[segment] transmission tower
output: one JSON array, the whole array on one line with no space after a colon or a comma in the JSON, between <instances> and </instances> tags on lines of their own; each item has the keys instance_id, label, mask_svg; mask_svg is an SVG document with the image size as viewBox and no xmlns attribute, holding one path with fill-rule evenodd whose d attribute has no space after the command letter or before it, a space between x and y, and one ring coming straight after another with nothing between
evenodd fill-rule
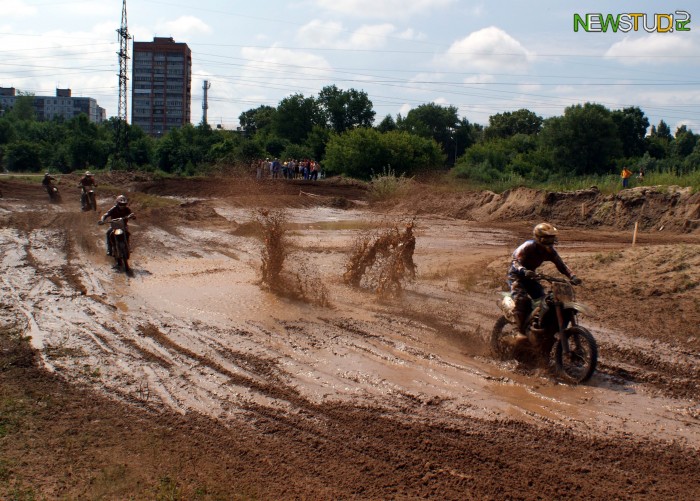
<instances>
[{"instance_id":1,"label":"transmission tower","mask_svg":"<svg viewBox=\"0 0 700 501\"><path fill-rule=\"evenodd\" d=\"M127 19L126 0L123 0L123 3L120 28L117 30L119 43L119 52L117 53L119 57L119 94L118 117L118 126L116 136L116 156L123 159L128 148L127 111L127 97L128 65L128 44L131 37L128 32Z\"/></svg>"},{"instance_id":2,"label":"transmission tower","mask_svg":"<svg viewBox=\"0 0 700 501\"><path fill-rule=\"evenodd\" d=\"M202 107L203 111L202 120L202 125L207 124L208 97L208 91L211 87L211 83L205 80L203 84L203 98Z\"/></svg>"}]
</instances>

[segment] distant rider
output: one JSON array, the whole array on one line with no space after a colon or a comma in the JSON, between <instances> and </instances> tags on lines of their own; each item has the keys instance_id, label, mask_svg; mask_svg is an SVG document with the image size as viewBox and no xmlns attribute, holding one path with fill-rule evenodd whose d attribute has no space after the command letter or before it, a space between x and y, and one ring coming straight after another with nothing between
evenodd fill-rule
<instances>
[{"instance_id":1,"label":"distant rider","mask_svg":"<svg viewBox=\"0 0 700 501\"><path fill-rule=\"evenodd\" d=\"M42 184L49 195L51 195L52 182L57 180L55 177L51 176L49 172L46 172L43 179L42 180Z\"/></svg>"},{"instance_id":2,"label":"distant rider","mask_svg":"<svg viewBox=\"0 0 700 501\"><path fill-rule=\"evenodd\" d=\"M97 188L97 184L95 181L95 176L89 171L85 171L85 175L81 178L78 184L78 188L82 188L82 192L80 194L80 204L84 210L88 210L89 208L87 205L87 192L89 187Z\"/></svg>"},{"instance_id":3,"label":"distant rider","mask_svg":"<svg viewBox=\"0 0 700 501\"><path fill-rule=\"evenodd\" d=\"M81 197L81 202L82 210L87 210L91 209L87 206L87 192L90 187L96 188L97 186L93 175L90 171L86 171L84 175L79 182L78 187L82 188Z\"/></svg>"},{"instance_id":4,"label":"distant rider","mask_svg":"<svg viewBox=\"0 0 700 501\"><path fill-rule=\"evenodd\" d=\"M125 218L128 216L134 219L135 215L129 207L127 198L123 195L119 195L115 201L115 205L104 214L98 223L100 225L105 224L105 220L109 217L110 219ZM112 240L111 238L113 230L110 226L106 235L107 251L107 255L112 257ZM129 236L128 227L126 233L128 242ZM125 228L127 224L127 220L125 219Z\"/></svg>"},{"instance_id":5,"label":"distant rider","mask_svg":"<svg viewBox=\"0 0 700 501\"><path fill-rule=\"evenodd\" d=\"M531 311L531 298L536 300L544 296L544 289L536 279L536 269L545 261L551 261L561 273L568 277L573 285L580 285L582 281L566 266L554 247L557 242L558 230L552 225L548 223L540 223L534 227L533 234L534 238L526 241L514 251L511 264L507 275L515 305L514 313L516 318L519 333L516 339L521 340L526 337L526 321Z\"/></svg>"}]
</instances>

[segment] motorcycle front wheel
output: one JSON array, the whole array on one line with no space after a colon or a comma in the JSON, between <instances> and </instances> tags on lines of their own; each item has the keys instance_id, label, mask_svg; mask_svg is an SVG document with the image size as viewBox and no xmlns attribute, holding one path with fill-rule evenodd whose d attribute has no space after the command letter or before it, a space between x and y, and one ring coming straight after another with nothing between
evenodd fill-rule
<instances>
[{"instance_id":1,"label":"motorcycle front wheel","mask_svg":"<svg viewBox=\"0 0 700 501\"><path fill-rule=\"evenodd\" d=\"M129 257L129 251L127 243L121 238L117 243L119 255L121 259L125 272L129 270L128 261Z\"/></svg>"},{"instance_id":2,"label":"motorcycle front wheel","mask_svg":"<svg viewBox=\"0 0 700 501\"><path fill-rule=\"evenodd\" d=\"M597 364L598 351L597 344L592 334L586 329L580 326L574 326L565 330L564 334L569 350L568 355L564 355L561 341L556 343L556 352L555 359L558 372L569 381L576 384L585 382L590 379L596 368Z\"/></svg>"},{"instance_id":3,"label":"motorcycle front wheel","mask_svg":"<svg viewBox=\"0 0 700 501\"><path fill-rule=\"evenodd\" d=\"M513 358L514 352L513 345L506 342L506 338L511 338L517 333L517 329L515 325L507 320L505 316L500 316L493 327L490 341L491 351L496 358L502 360L507 360Z\"/></svg>"}]
</instances>

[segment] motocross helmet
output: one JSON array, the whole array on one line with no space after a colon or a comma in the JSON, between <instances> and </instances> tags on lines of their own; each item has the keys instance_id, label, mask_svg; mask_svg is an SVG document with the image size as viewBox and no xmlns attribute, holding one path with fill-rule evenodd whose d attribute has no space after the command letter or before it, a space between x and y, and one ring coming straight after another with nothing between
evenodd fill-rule
<instances>
[{"instance_id":1,"label":"motocross helmet","mask_svg":"<svg viewBox=\"0 0 700 501\"><path fill-rule=\"evenodd\" d=\"M558 229L552 225L548 223L541 223L536 225L533 231L533 235L536 242L542 245L547 246L551 246L557 243Z\"/></svg>"},{"instance_id":2,"label":"motocross helmet","mask_svg":"<svg viewBox=\"0 0 700 501\"><path fill-rule=\"evenodd\" d=\"M123 207L127 205L129 203L128 202L127 198L123 195L119 195L116 199L115 204Z\"/></svg>"},{"instance_id":3,"label":"motocross helmet","mask_svg":"<svg viewBox=\"0 0 700 501\"><path fill-rule=\"evenodd\" d=\"M86 171L85 174L85 176L90 176L90 177L94 175L89 171Z\"/></svg>"}]
</instances>

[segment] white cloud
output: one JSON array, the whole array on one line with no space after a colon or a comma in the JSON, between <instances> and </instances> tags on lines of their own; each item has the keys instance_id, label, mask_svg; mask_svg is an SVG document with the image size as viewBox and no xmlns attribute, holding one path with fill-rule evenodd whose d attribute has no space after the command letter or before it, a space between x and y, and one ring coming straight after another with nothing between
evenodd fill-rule
<instances>
[{"instance_id":1,"label":"white cloud","mask_svg":"<svg viewBox=\"0 0 700 501\"><path fill-rule=\"evenodd\" d=\"M397 37L406 40L415 40L422 41L427 39L427 36L421 32L417 32L411 28L409 28L399 33L398 32Z\"/></svg>"},{"instance_id":2,"label":"white cloud","mask_svg":"<svg viewBox=\"0 0 700 501\"><path fill-rule=\"evenodd\" d=\"M406 18L424 12L443 8L455 3L458 0L340 0L315 0L318 6L332 12L359 17L386 19L394 19L398 17Z\"/></svg>"},{"instance_id":3,"label":"white cloud","mask_svg":"<svg viewBox=\"0 0 700 501\"><path fill-rule=\"evenodd\" d=\"M317 91L309 91L308 88L321 88L318 83L331 78L332 66L323 58L314 54L276 47L266 48L244 47L241 52L242 56L248 60L242 72L243 85L249 85L254 92L260 93L261 88L269 87L289 89L299 89L294 91L284 91L288 95L297 91L309 96ZM278 90L275 95L279 94Z\"/></svg>"},{"instance_id":4,"label":"white cloud","mask_svg":"<svg viewBox=\"0 0 700 501\"><path fill-rule=\"evenodd\" d=\"M390 36L396 32L396 27L389 23L370 25L363 25L353 32L346 30L340 22L332 21L325 22L317 19L311 21L299 29L297 36L298 41L307 46L340 49L356 49L361 50L376 49L384 46Z\"/></svg>"},{"instance_id":5,"label":"white cloud","mask_svg":"<svg viewBox=\"0 0 700 501\"><path fill-rule=\"evenodd\" d=\"M391 24L372 25L366 25L361 27L352 34L350 41L352 48L369 49L375 48L383 46L388 36L395 32L396 28Z\"/></svg>"},{"instance_id":6,"label":"white cloud","mask_svg":"<svg viewBox=\"0 0 700 501\"><path fill-rule=\"evenodd\" d=\"M472 33L466 37L453 43L451 47L441 56L437 58L437 63L454 70L474 70L483 72L508 71L508 72L521 71L527 67L532 54L526 49L519 42L504 31L496 27L489 27Z\"/></svg>"},{"instance_id":7,"label":"white cloud","mask_svg":"<svg viewBox=\"0 0 700 501\"><path fill-rule=\"evenodd\" d=\"M684 64L687 57L696 57L700 51L700 47L694 37L688 36L674 36L667 34L653 34L640 38L626 38L612 45L605 54L607 57L616 58L623 64L632 65L666 64L670 62Z\"/></svg>"},{"instance_id":8,"label":"white cloud","mask_svg":"<svg viewBox=\"0 0 700 501\"><path fill-rule=\"evenodd\" d=\"M17 18L34 16L37 12L37 8L24 2L23 0L0 0L0 10L3 18Z\"/></svg>"},{"instance_id":9,"label":"white cloud","mask_svg":"<svg viewBox=\"0 0 700 501\"><path fill-rule=\"evenodd\" d=\"M194 16L182 16L172 21L158 23L156 26L156 32L173 37L176 41L185 39L192 34L201 33L211 33L211 28L204 21Z\"/></svg>"},{"instance_id":10,"label":"white cloud","mask_svg":"<svg viewBox=\"0 0 700 501\"><path fill-rule=\"evenodd\" d=\"M410 110L413 109L413 105L412 105L408 103L404 103L399 109L398 114L405 118Z\"/></svg>"}]
</instances>

